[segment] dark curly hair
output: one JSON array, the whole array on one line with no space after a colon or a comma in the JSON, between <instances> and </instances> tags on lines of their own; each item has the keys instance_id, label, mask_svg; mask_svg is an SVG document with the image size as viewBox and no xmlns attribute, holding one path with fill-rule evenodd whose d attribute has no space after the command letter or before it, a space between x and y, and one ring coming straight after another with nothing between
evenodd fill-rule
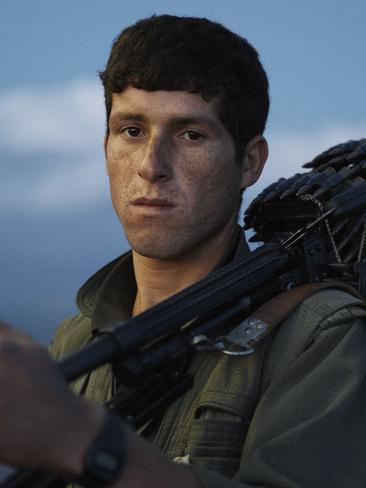
<instances>
[{"instance_id":1,"label":"dark curly hair","mask_svg":"<svg viewBox=\"0 0 366 488\"><path fill-rule=\"evenodd\" d=\"M233 138L238 159L243 156L247 142L256 135L263 133L269 108L268 80L257 53L247 40L232 32L220 24L204 18L182 17L162 15L143 19L123 30L114 41L106 69L99 74L104 88L107 122L107 135L112 102L112 93L120 93L130 85L147 91L162 90L183 90L193 93L199 93L206 102L218 96L218 115L222 123Z\"/></svg>"}]
</instances>

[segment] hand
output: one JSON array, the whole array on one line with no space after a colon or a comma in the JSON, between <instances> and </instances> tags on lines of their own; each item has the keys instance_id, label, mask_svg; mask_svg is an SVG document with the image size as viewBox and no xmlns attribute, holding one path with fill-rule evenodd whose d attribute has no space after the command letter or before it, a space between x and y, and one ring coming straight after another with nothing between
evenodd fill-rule
<instances>
[{"instance_id":1,"label":"hand","mask_svg":"<svg viewBox=\"0 0 366 488\"><path fill-rule=\"evenodd\" d=\"M99 433L102 427L105 413L102 408L77 396L71 391L45 348L22 333L0 321L0 462L21 467L38 468L74 474L79 474L82 469L82 459L87 446Z\"/></svg>"},{"instance_id":2,"label":"hand","mask_svg":"<svg viewBox=\"0 0 366 488\"><path fill-rule=\"evenodd\" d=\"M76 396L69 388L46 349L25 335L0 321L0 463L45 470L77 476L81 474L85 452L92 440L96 438L102 429L105 417L105 410L100 406ZM155 448L124 426L127 461L120 478L114 486L118 488L146 488L151 486L151 480L155 480L155 485L163 488L173 487L196 488L200 486L192 472L184 467L174 464Z\"/></svg>"}]
</instances>

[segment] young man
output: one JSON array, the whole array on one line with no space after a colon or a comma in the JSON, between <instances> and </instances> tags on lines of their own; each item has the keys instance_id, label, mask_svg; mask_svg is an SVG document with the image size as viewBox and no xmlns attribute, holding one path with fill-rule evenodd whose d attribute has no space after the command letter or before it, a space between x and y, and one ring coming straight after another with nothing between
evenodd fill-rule
<instances>
[{"instance_id":1,"label":"young man","mask_svg":"<svg viewBox=\"0 0 366 488\"><path fill-rule=\"evenodd\" d=\"M35 467L75 476L83 474L85 486L161 487L332 486L363 486L366 475L363 460L366 444L357 437L366 425L363 409L366 336L362 319L365 314L357 299L339 291L328 289L306 300L253 355L241 359L210 353L196 353L186 367L195 374L195 387L169 407L163 418L156 419L144 432L148 443L89 399L104 403L118 385L109 365L74 382L73 388L82 398L69 390L45 351L6 325L1 325L0 354L0 462ZM57 358L91 340L93 330L101 330L114 321L136 315L207 275L211 270L249 252L236 222L242 191L257 180L267 157L267 144L262 135L269 107L267 78L254 50L246 41L221 26L204 19L163 16L143 20L123 31L114 43L107 67L101 76L104 85L107 114L105 153L113 204L133 251L105 266L82 287L78 294L79 315L64 322L57 332L52 351Z\"/></svg>"}]
</instances>

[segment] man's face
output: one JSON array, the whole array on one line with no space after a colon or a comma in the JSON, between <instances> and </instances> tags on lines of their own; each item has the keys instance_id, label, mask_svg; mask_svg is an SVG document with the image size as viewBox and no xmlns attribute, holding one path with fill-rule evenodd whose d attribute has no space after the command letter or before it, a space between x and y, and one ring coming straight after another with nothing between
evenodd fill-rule
<instances>
[{"instance_id":1,"label":"man's face","mask_svg":"<svg viewBox=\"0 0 366 488\"><path fill-rule=\"evenodd\" d=\"M129 86L124 92L113 95L109 124L110 132L106 144L106 159L113 205L122 224L131 247L138 253L145 256L163 259L181 257L228 229L235 222L240 196L243 169L235 160L235 150L233 140L218 118L214 101L206 102L198 95L182 91L155 91L149 92Z\"/></svg>"}]
</instances>

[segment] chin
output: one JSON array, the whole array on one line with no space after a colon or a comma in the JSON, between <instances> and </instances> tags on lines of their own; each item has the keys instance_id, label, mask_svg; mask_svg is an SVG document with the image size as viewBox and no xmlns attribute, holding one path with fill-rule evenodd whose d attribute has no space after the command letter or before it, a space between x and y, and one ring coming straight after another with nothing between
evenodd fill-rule
<instances>
[{"instance_id":1,"label":"chin","mask_svg":"<svg viewBox=\"0 0 366 488\"><path fill-rule=\"evenodd\" d=\"M154 246L149 246L143 245L145 246L131 246L134 251L141 256L153 259L158 259L162 260L175 259L180 257L183 253L174 249L167 249L166 247Z\"/></svg>"},{"instance_id":2,"label":"chin","mask_svg":"<svg viewBox=\"0 0 366 488\"><path fill-rule=\"evenodd\" d=\"M218 231L213 227L206 227L202 224L186 228L183 232L182 227L175 226L174 230L154 228L146 229L139 229L139 233L134 227L134 233L130 227L130 232L125 232L128 241L132 249L140 255L145 257L164 260L173 259L181 259L193 252L211 238Z\"/></svg>"},{"instance_id":3,"label":"chin","mask_svg":"<svg viewBox=\"0 0 366 488\"><path fill-rule=\"evenodd\" d=\"M137 237L136 234L132 237L127 236L127 239L132 249L138 254L145 257L157 259L172 259L177 257L185 251L178 244L179 240L172 239L172 234L157 237L156 231L153 236L147 235Z\"/></svg>"}]
</instances>

